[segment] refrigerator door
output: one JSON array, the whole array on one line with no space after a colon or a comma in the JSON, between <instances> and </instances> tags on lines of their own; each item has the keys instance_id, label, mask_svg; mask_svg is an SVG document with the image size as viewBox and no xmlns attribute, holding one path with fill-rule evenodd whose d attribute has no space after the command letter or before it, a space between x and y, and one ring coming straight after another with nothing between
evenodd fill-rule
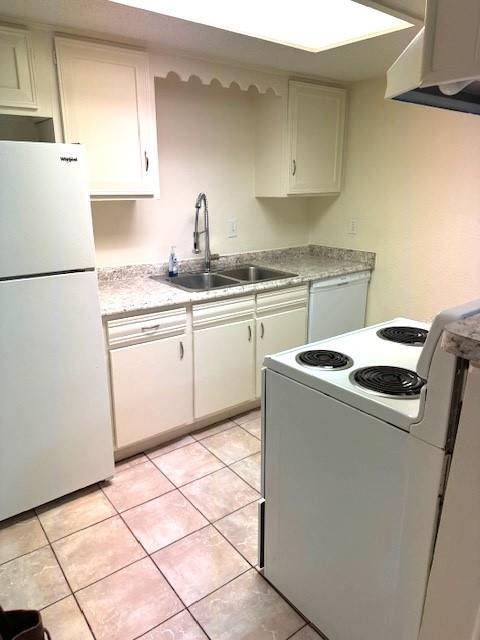
<instances>
[{"instance_id":1,"label":"refrigerator door","mask_svg":"<svg viewBox=\"0 0 480 640\"><path fill-rule=\"evenodd\" d=\"M0 279L29 275L72 271L93 268L95 263L93 234L84 149L80 145L0 141Z\"/></svg>"},{"instance_id":2,"label":"refrigerator door","mask_svg":"<svg viewBox=\"0 0 480 640\"><path fill-rule=\"evenodd\" d=\"M0 282L0 307L2 316L0 338L0 520L106 478L113 475L113 447L106 365L95 272L85 272Z\"/></svg>"}]
</instances>

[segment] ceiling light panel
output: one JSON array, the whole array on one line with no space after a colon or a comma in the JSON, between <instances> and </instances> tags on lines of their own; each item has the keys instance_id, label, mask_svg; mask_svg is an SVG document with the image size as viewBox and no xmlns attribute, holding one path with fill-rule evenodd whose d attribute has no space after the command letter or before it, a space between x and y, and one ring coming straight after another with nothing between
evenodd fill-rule
<instances>
[{"instance_id":1,"label":"ceiling light panel","mask_svg":"<svg viewBox=\"0 0 480 640\"><path fill-rule=\"evenodd\" d=\"M111 0L117 3L237 33L316 53L328 49L410 27L411 23L373 8L351 0L240 0L236 2L225 0Z\"/></svg>"}]
</instances>

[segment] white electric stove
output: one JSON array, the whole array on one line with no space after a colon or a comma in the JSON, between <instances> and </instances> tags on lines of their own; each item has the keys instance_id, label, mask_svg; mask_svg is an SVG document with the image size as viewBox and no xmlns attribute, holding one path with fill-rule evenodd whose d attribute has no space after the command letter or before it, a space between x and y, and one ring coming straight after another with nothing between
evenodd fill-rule
<instances>
[{"instance_id":1,"label":"white electric stove","mask_svg":"<svg viewBox=\"0 0 480 640\"><path fill-rule=\"evenodd\" d=\"M331 640L417 640L424 598L450 457L452 452L466 365L441 349L440 338L446 323L480 312L480 300L440 313L431 325L401 318L267 357L264 362L262 411L264 444L262 469L261 560L265 577Z\"/></svg>"}]
</instances>

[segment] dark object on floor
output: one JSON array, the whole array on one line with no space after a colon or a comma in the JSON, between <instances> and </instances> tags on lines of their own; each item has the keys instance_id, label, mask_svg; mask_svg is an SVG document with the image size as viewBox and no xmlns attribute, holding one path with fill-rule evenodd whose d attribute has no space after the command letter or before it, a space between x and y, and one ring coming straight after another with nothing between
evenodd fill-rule
<instances>
[{"instance_id":1,"label":"dark object on floor","mask_svg":"<svg viewBox=\"0 0 480 640\"><path fill-rule=\"evenodd\" d=\"M40 612L33 610L20 610L4 611L0 606L0 640L51 640L49 632L43 627Z\"/></svg>"}]
</instances>

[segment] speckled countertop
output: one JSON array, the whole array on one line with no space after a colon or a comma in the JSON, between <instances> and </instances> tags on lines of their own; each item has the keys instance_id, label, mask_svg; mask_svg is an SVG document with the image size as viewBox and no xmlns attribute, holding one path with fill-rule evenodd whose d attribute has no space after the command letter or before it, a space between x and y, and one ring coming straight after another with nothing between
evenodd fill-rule
<instances>
[{"instance_id":1,"label":"speckled countertop","mask_svg":"<svg viewBox=\"0 0 480 640\"><path fill-rule=\"evenodd\" d=\"M480 313L466 318L453 322L446 326L442 338L442 346L448 352L465 359L470 360L478 366L480 366Z\"/></svg>"},{"instance_id":2,"label":"speckled countertop","mask_svg":"<svg viewBox=\"0 0 480 640\"><path fill-rule=\"evenodd\" d=\"M125 267L98 268L100 304L103 318L130 313L140 313L192 303L245 295L304 284L313 281L374 268L375 253L333 248L316 245L303 246L279 250L261 251L225 256L212 264L212 270L220 270L243 264L251 263L299 274L294 277L198 292L189 292L151 278L151 275L166 275L167 264L130 265ZM200 271L203 265L203 259L179 261L179 272Z\"/></svg>"}]
</instances>

